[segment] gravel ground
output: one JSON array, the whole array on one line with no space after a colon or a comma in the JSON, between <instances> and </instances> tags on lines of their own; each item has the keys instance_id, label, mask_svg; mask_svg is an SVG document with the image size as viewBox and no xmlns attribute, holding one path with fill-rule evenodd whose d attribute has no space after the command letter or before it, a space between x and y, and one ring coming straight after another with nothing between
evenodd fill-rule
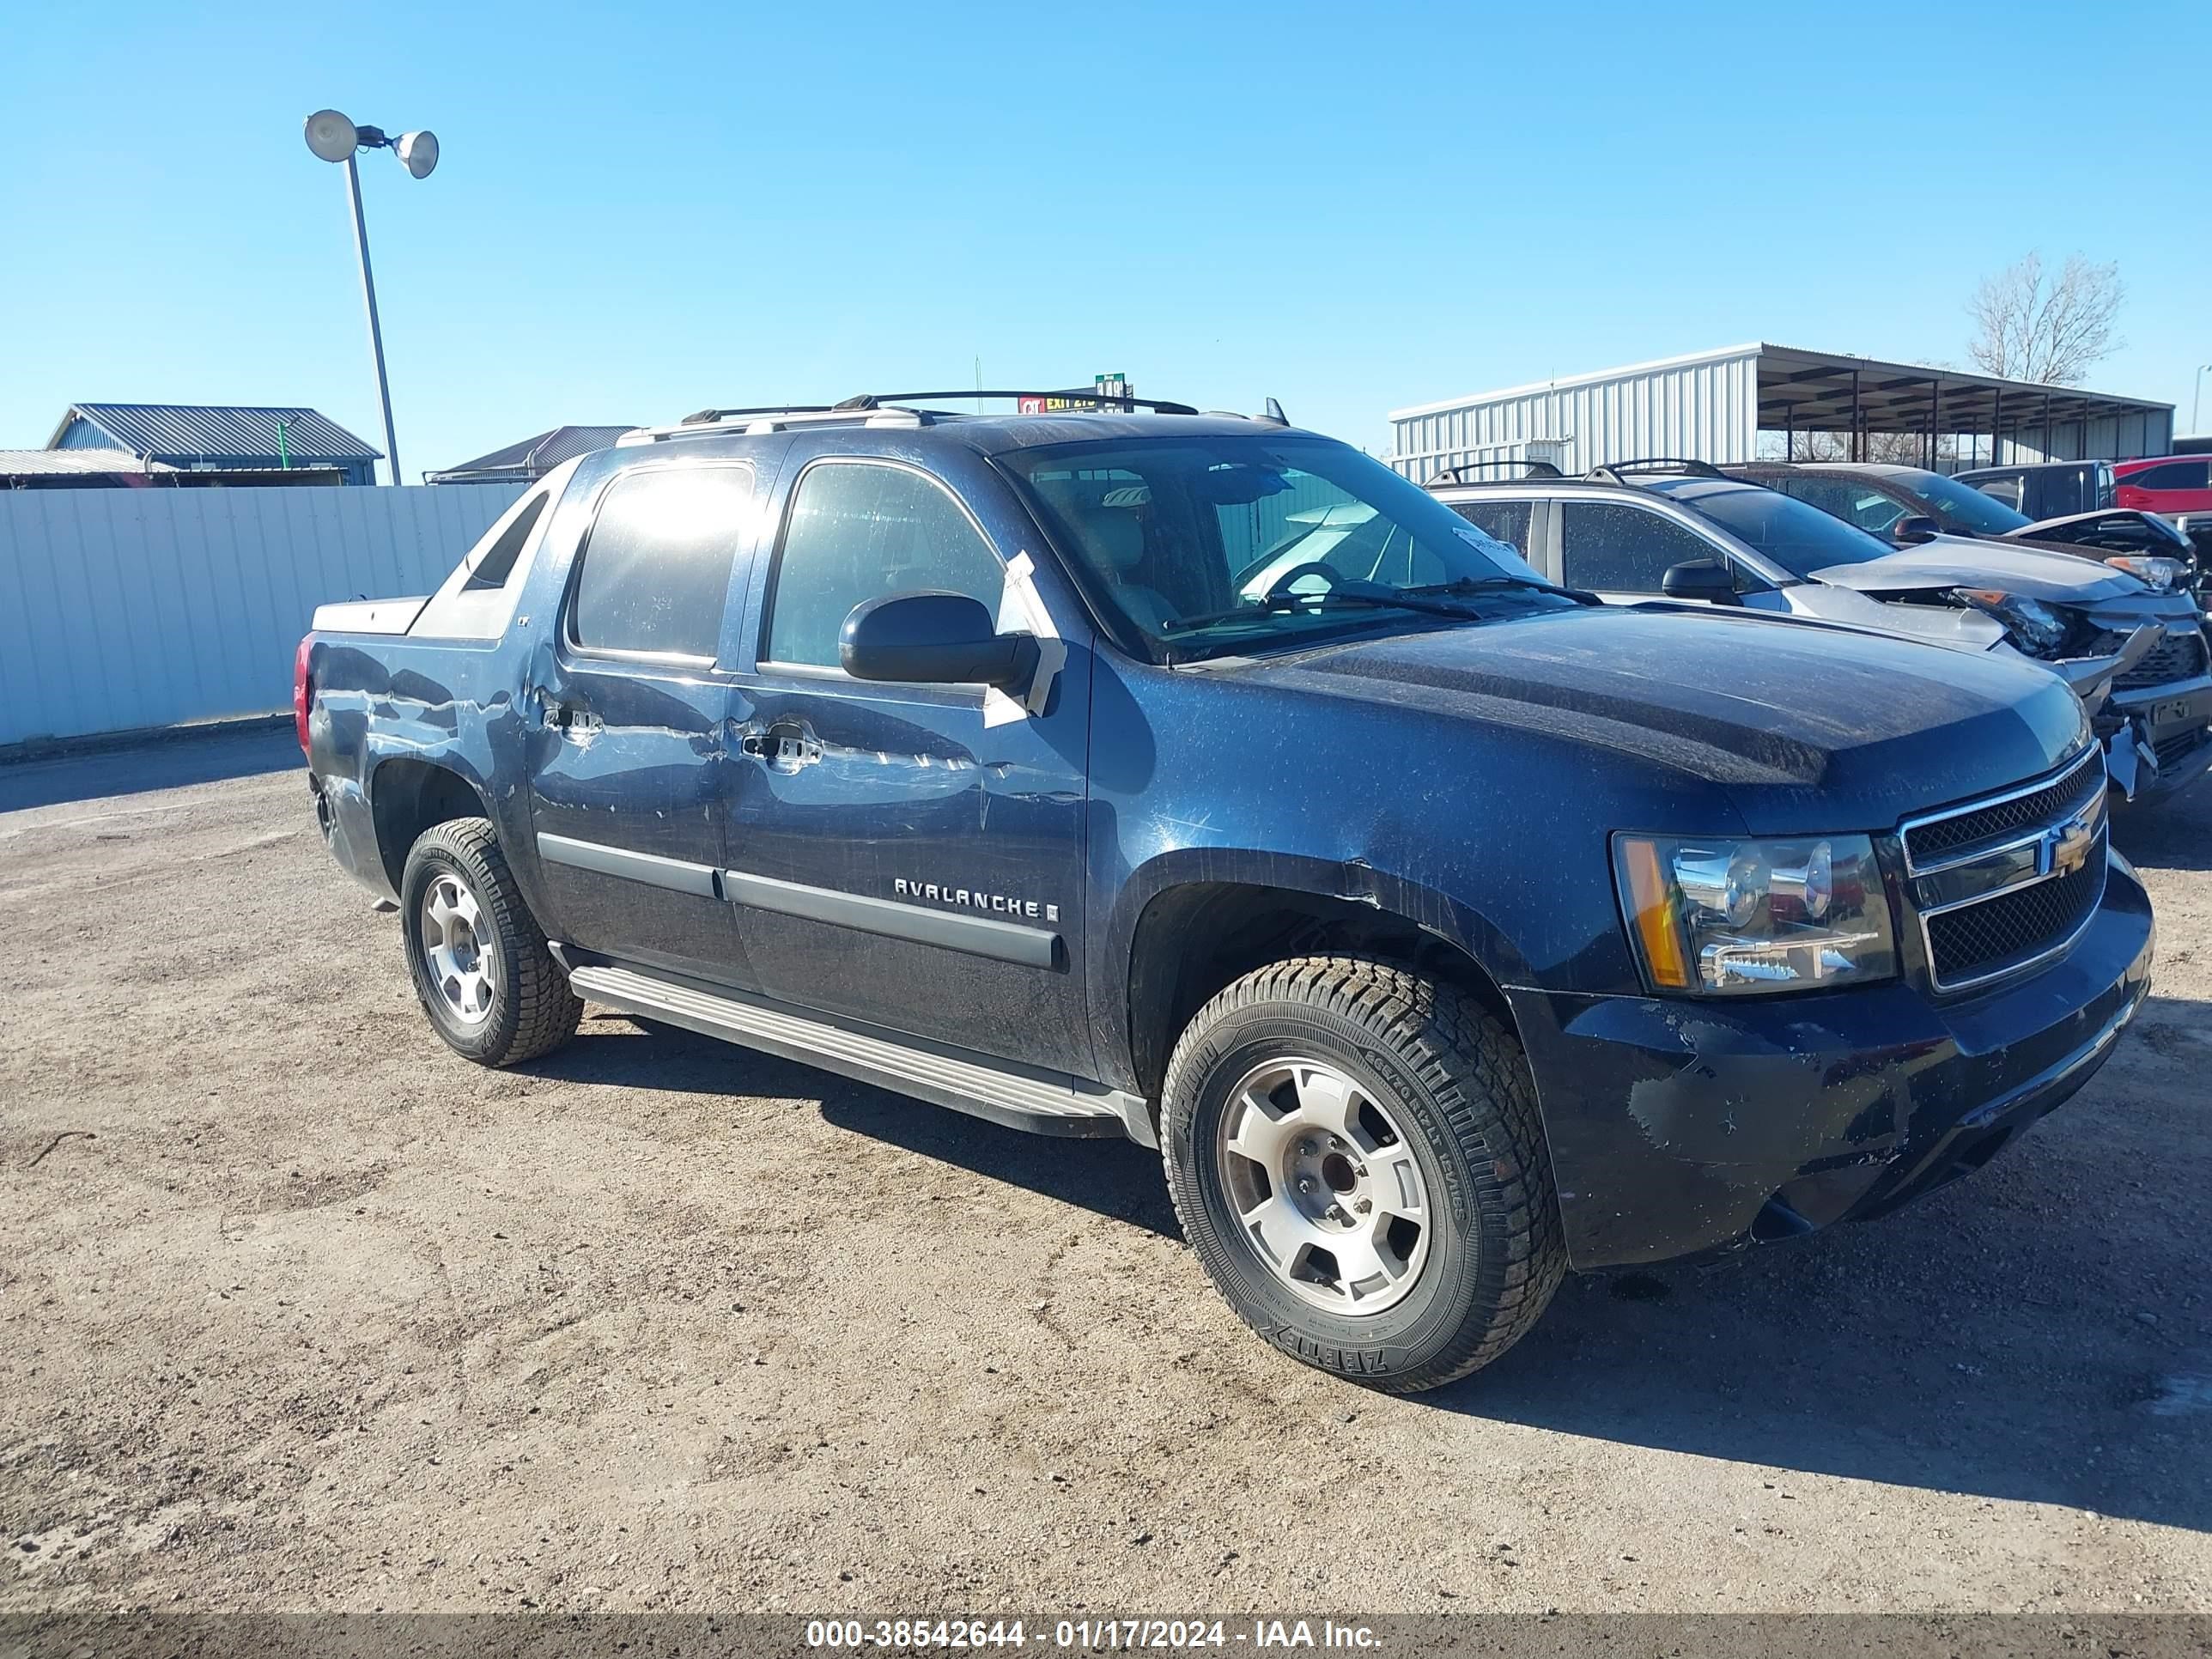
<instances>
[{"instance_id":1,"label":"gravel ground","mask_svg":"<svg viewBox=\"0 0 2212 1659\"><path fill-rule=\"evenodd\" d=\"M2212 1048L2212 789L2121 833L2154 891L2163 934L2154 997L2096 1082L1989 1170L1895 1218L1710 1268L1570 1281L1534 1334L1488 1372L1418 1401L1377 1396L1291 1364L1243 1331L1177 1239L1154 1157L1133 1147L1037 1140L782 1062L592 1011L570 1049L519 1073L477 1070L441 1048L410 996L398 932L323 855L287 732L0 769L0 1355L1 1608L956 1610L2212 1610L2212 1163L2205 1128Z\"/></svg>"}]
</instances>

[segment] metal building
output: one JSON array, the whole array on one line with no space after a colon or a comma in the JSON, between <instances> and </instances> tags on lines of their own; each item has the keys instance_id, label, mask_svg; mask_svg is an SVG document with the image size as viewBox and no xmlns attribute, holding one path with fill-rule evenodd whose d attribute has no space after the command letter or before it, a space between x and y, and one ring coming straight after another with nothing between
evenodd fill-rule
<instances>
[{"instance_id":1,"label":"metal building","mask_svg":"<svg viewBox=\"0 0 2212 1659\"><path fill-rule=\"evenodd\" d=\"M1962 466L2052 459L2124 459L2170 453L2175 414L2172 404L1956 371L1754 343L1401 409L1390 413L1394 438L1390 464L1406 476L1422 480L1444 467L1487 460L1547 459L1571 473L1637 457L1672 456L1724 465L1800 452L1814 432L1835 434L1851 455L1867 459L1873 434L1912 434L1924 464L1934 464L1941 441L1948 440Z\"/></svg>"},{"instance_id":2,"label":"metal building","mask_svg":"<svg viewBox=\"0 0 2212 1659\"><path fill-rule=\"evenodd\" d=\"M116 450L182 471L259 472L319 471L335 473L337 483L374 485L374 465L382 453L313 409L250 406L206 406L83 403L70 405L46 447L51 450Z\"/></svg>"}]
</instances>

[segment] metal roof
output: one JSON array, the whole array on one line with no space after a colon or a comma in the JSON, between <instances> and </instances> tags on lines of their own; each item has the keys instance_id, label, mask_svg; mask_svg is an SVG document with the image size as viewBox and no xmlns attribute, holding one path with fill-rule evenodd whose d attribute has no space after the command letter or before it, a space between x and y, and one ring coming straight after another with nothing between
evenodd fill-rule
<instances>
[{"instance_id":1,"label":"metal roof","mask_svg":"<svg viewBox=\"0 0 2212 1659\"><path fill-rule=\"evenodd\" d=\"M48 444L52 448L74 418L82 417L123 449L141 456L227 459L276 458L279 453L278 422L283 422L283 452L293 460L305 463L381 459L382 453L309 407L202 406L79 402L70 406Z\"/></svg>"},{"instance_id":2,"label":"metal roof","mask_svg":"<svg viewBox=\"0 0 2212 1659\"><path fill-rule=\"evenodd\" d=\"M1753 342L1403 408L1388 416L1395 422L1515 398L1628 381L1675 371L1753 359L1757 368L1757 424L1759 428L1814 430L1850 427L1855 406L1868 432L1926 432L1933 422L1943 430L2015 434L2046 428L2052 423L2137 413L2172 415L2172 404L2066 386L2015 380L1936 365L1910 364Z\"/></svg>"},{"instance_id":3,"label":"metal roof","mask_svg":"<svg viewBox=\"0 0 2212 1659\"><path fill-rule=\"evenodd\" d=\"M0 450L0 476L143 475L174 472L179 470L159 461L145 460L117 450Z\"/></svg>"},{"instance_id":4,"label":"metal roof","mask_svg":"<svg viewBox=\"0 0 2212 1659\"><path fill-rule=\"evenodd\" d=\"M562 425L489 453L427 475L429 481L445 483L507 478L532 481L557 465L580 455L611 447L623 434L635 429L635 422L619 425Z\"/></svg>"}]
</instances>

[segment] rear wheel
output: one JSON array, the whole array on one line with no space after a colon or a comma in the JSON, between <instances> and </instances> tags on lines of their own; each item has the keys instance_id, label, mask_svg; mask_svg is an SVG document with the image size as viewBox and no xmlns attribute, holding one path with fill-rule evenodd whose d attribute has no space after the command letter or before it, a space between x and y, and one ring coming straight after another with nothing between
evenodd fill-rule
<instances>
[{"instance_id":1,"label":"rear wheel","mask_svg":"<svg viewBox=\"0 0 2212 1659\"><path fill-rule=\"evenodd\" d=\"M423 833L410 850L402 879L400 907L411 975L420 1000L441 1038L464 1057L501 1067L538 1057L568 1042L580 1022L582 1006L521 896L489 820L475 817L447 821Z\"/></svg>"},{"instance_id":2,"label":"rear wheel","mask_svg":"<svg viewBox=\"0 0 2212 1659\"><path fill-rule=\"evenodd\" d=\"M1176 1212L1210 1276L1245 1322L1295 1358L1395 1392L1431 1389L1488 1364L1534 1325L1565 1273L1565 1253L1530 1076L1517 1042L1492 1015L1460 992L1382 962L1336 957L1302 958L1266 967L1230 986L1199 1012L1176 1048L1164 1089L1164 1146Z\"/></svg>"}]
</instances>

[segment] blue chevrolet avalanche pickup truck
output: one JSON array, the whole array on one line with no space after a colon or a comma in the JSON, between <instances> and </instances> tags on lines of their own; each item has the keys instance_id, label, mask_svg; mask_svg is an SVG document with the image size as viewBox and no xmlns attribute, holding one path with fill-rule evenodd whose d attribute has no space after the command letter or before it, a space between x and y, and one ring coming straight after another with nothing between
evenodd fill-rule
<instances>
[{"instance_id":1,"label":"blue chevrolet avalanche pickup truck","mask_svg":"<svg viewBox=\"0 0 2212 1659\"><path fill-rule=\"evenodd\" d=\"M1534 1322L1565 1272L1692 1259L1887 1212L1982 1164L2093 1075L2148 989L2154 930L2145 890L2107 842L2103 766L2079 702L2045 669L1747 611L1610 607L1551 583L1431 495L1348 447L1279 422L1160 405L997 418L947 414L914 393L799 410L712 410L565 465L520 500L433 597L325 607L296 663L297 709L319 823L338 863L399 910L413 982L438 1034L464 1057L496 1066L541 1057L574 1034L583 1000L787 1056L1026 1130L1157 1145L1188 1240L1240 1317L1297 1358L1393 1390L1431 1388L1492 1360Z\"/></svg>"}]
</instances>

